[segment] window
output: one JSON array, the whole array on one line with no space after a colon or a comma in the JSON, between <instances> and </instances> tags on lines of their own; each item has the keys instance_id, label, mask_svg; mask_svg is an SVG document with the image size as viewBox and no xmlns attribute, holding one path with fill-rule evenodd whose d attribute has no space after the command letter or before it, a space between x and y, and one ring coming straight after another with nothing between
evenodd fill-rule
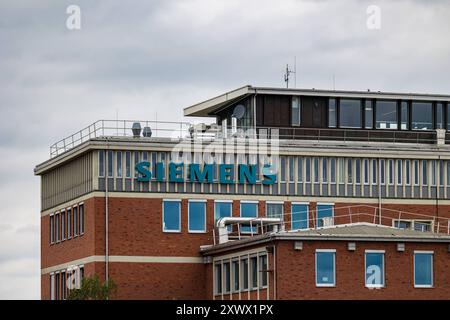
<instances>
[{"instance_id":1,"label":"window","mask_svg":"<svg viewBox=\"0 0 450 320\"><path fill-rule=\"evenodd\" d=\"M108 151L107 154L108 155L107 160L107 167L108 177L113 177L113 151Z\"/></svg>"},{"instance_id":2,"label":"window","mask_svg":"<svg viewBox=\"0 0 450 320\"><path fill-rule=\"evenodd\" d=\"M444 118L445 110L444 103L440 102L439 101L436 105L436 129L445 129L445 123Z\"/></svg>"},{"instance_id":3,"label":"window","mask_svg":"<svg viewBox=\"0 0 450 320\"><path fill-rule=\"evenodd\" d=\"M295 126L300 126L301 122L301 106L300 97L292 97L292 125Z\"/></svg>"},{"instance_id":4,"label":"window","mask_svg":"<svg viewBox=\"0 0 450 320\"><path fill-rule=\"evenodd\" d=\"M221 264L216 264L215 267L215 288L216 294L221 294L222 292L222 271Z\"/></svg>"},{"instance_id":5,"label":"window","mask_svg":"<svg viewBox=\"0 0 450 320\"><path fill-rule=\"evenodd\" d=\"M412 120L411 125L411 129L416 130L433 130L433 124L432 103L424 102L412 102L411 117Z\"/></svg>"},{"instance_id":6,"label":"window","mask_svg":"<svg viewBox=\"0 0 450 320\"><path fill-rule=\"evenodd\" d=\"M313 162L314 166L314 181L315 183L319 183L319 158L315 157Z\"/></svg>"},{"instance_id":7,"label":"window","mask_svg":"<svg viewBox=\"0 0 450 320\"><path fill-rule=\"evenodd\" d=\"M422 185L426 186L428 183L428 175L427 162L426 160L422 160Z\"/></svg>"},{"instance_id":8,"label":"window","mask_svg":"<svg viewBox=\"0 0 450 320\"><path fill-rule=\"evenodd\" d=\"M55 242L54 231L54 215L50 215L50 224L49 222L50 226L49 226L50 228L50 243L54 243Z\"/></svg>"},{"instance_id":9,"label":"window","mask_svg":"<svg viewBox=\"0 0 450 320\"><path fill-rule=\"evenodd\" d=\"M340 127L343 128L361 128L361 100L349 99L340 99L340 109L339 113Z\"/></svg>"},{"instance_id":10,"label":"window","mask_svg":"<svg viewBox=\"0 0 450 320\"><path fill-rule=\"evenodd\" d=\"M55 231L56 235L56 242L59 242L60 240L60 216L61 215L57 214L55 216L55 225L56 233Z\"/></svg>"},{"instance_id":11,"label":"window","mask_svg":"<svg viewBox=\"0 0 450 320\"><path fill-rule=\"evenodd\" d=\"M79 227L78 220L78 207L74 207L73 210L73 226L74 230L73 233L74 237L78 236L79 231L78 225Z\"/></svg>"},{"instance_id":12,"label":"window","mask_svg":"<svg viewBox=\"0 0 450 320\"><path fill-rule=\"evenodd\" d=\"M332 98L329 99L328 114L328 127L332 128L336 128L337 124L337 114L336 103L336 99Z\"/></svg>"},{"instance_id":13,"label":"window","mask_svg":"<svg viewBox=\"0 0 450 320\"><path fill-rule=\"evenodd\" d=\"M58 273L60 272L56 273L55 278L55 300L60 300L60 273Z\"/></svg>"},{"instance_id":14,"label":"window","mask_svg":"<svg viewBox=\"0 0 450 320\"><path fill-rule=\"evenodd\" d=\"M61 214L61 239L64 240L66 239L66 215L65 211L62 211Z\"/></svg>"},{"instance_id":15,"label":"window","mask_svg":"<svg viewBox=\"0 0 450 320\"><path fill-rule=\"evenodd\" d=\"M369 176L370 172L369 167L369 161L368 159L364 159L364 184L369 184Z\"/></svg>"},{"instance_id":16,"label":"window","mask_svg":"<svg viewBox=\"0 0 450 320\"><path fill-rule=\"evenodd\" d=\"M233 283L233 291L239 291L240 286L239 285L239 261L233 261L232 264Z\"/></svg>"},{"instance_id":17,"label":"window","mask_svg":"<svg viewBox=\"0 0 450 320\"><path fill-rule=\"evenodd\" d=\"M347 183L352 184L353 182L353 159L349 159L351 158L347 159L346 158L347 164Z\"/></svg>"},{"instance_id":18,"label":"window","mask_svg":"<svg viewBox=\"0 0 450 320\"><path fill-rule=\"evenodd\" d=\"M246 258L241 260L241 286L242 290L248 290L248 284L249 286L248 279L249 281L248 274L248 259Z\"/></svg>"},{"instance_id":19,"label":"window","mask_svg":"<svg viewBox=\"0 0 450 320\"><path fill-rule=\"evenodd\" d=\"M67 238L70 239L72 238L72 210L73 209L69 208L67 210Z\"/></svg>"},{"instance_id":20,"label":"window","mask_svg":"<svg viewBox=\"0 0 450 320\"><path fill-rule=\"evenodd\" d=\"M411 229L412 222L410 221L408 221L398 220L394 222L394 226L397 228L402 229Z\"/></svg>"},{"instance_id":21,"label":"window","mask_svg":"<svg viewBox=\"0 0 450 320\"><path fill-rule=\"evenodd\" d=\"M400 108L401 114L401 119L400 117L401 122L400 124L401 126L401 130L409 130L409 106L408 102L404 101L402 101L401 104L401 110Z\"/></svg>"},{"instance_id":22,"label":"window","mask_svg":"<svg viewBox=\"0 0 450 320\"><path fill-rule=\"evenodd\" d=\"M384 251L379 251L365 250L365 283L366 287L373 288L377 288L384 287L385 280L384 261Z\"/></svg>"},{"instance_id":23,"label":"window","mask_svg":"<svg viewBox=\"0 0 450 320\"><path fill-rule=\"evenodd\" d=\"M377 164L377 160L375 159L373 159L372 162L372 184L377 184L378 176Z\"/></svg>"},{"instance_id":24,"label":"window","mask_svg":"<svg viewBox=\"0 0 450 320\"><path fill-rule=\"evenodd\" d=\"M431 232L432 226L432 222L430 221L414 221L414 230L424 232Z\"/></svg>"},{"instance_id":25,"label":"window","mask_svg":"<svg viewBox=\"0 0 450 320\"><path fill-rule=\"evenodd\" d=\"M84 204L81 204L78 206L79 210L79 233L80 235L84 234Z\"/></svg>"},{"instance_id":26,"label":"window","mask_svg":"<svg viewBox=\"0 0 450 320\"><path fill-rule=\"evenodd\" d=\"M231 290L231 276L230 263L228 262L224 263L223 263L224 281L224 291L225 293L229 293Z\"/></svg>"},{"instance_id":27,"label":"window","mask_svg":"<svg viewBox=\"0 0 450 320\"><path fill-rule=\"evenodd\" d=\"M188 231L192 233L199 233L206 232L206 201L200 200L189 200L188 207Z\"/></svg>"},{"instance_id":28,"label":"window","mask_svg":"<svg viewBox=\"0 0 450 320\"><path fill-rule=\"evenodd\" d=\"M307 157L306 159L305 157L305 168L306 178L306 182L309 183L311 182L311 158Z\"/></svg>"},{"instance_id":29,"label":"window","mask_svg":"<svg viewBox=\"0 0 450 320\"><path fill-rule=\"evenodd\" d=\"M403 166L402 165L402 160L397 160L397 183L398 185L402 185L403 184L402 173Z\"/></svg>"},{"instance_id":30,"label":"window","mask_svg":"<svg viewBox=\"0 0 450 320\"><path fill-rule=\"evenodd\" d=\"M334 209L334 205L332 204L317 204L317 225L318 227L322 227L327 225L332 225L333 223Z\"/></svg>"},{"instance_id":31,"label":"window","mask_svg":"<svg viewBox=\"0 0 450 320\"><path fill-rule=\"evenodd\" d=\"M283 156L281 156L280 159L280 180L281 182L285 182L286 180L286 158Z\"/></svg>"},{"instance_id":32,"label":"window","mask_svg":"<svg viewBox=\"0 0 450 320\"><path fill-rule=\"evenodd\" d=\"M437 171L436 166L436 162L435 160L431 160L430 165L431 163L431 184L432 186L436 186L436 177Z\"/></svg>"},{"instance_id":33,"label":"window","mask_svg":"<svg viewBox=\"0 0 450 320\"><path fill-rule=\"evenodd\" d=\"M139 162L139 153L140 152L136 151L134 153L134 174L136 178L138 175L138 171L136 170L136 166Z\"/></svg>"},{"instance_id":34,"label":"window","mask_svg":"<svg viewBox=\"0 0 450 320\"><path fill-rule=\"evenodd\" d=\"M105 160L105 154L104 150L99 150L98 154L99 158L99 177L104 177L105 175L105 166L104 168Z\"/></svg>"},{"instance_id":35,"label":"window","mask_svg":"<svg viewBox=\"0 0 450 320\"><path fill-rule=\"evenodd\" d=\"M426 232L431 232L432 230L432 221L430 220L394 220L394 227L401 229L413 230L417 231Z\"/></svg>"},{"instance_id":36,"label":"window","mask_svg":"<svg viewBox=\"0 0 450 320\"><path fill-rule=\"evenodd\" d=\"M245 217L256 218L258 215L258 202L253 202L241 201L240 208L240 215L241 217ZM241 232L246 233L255 233L256 231L256 227L245 226L241 226ZM255 225L255 223L252 224Z\"/></svg>"},{"instance_id":37,"label":"window","mask_svg":"<svg viewBox=\"0 0 450 320\"><path fill-rule=\"evenodd\" d=\"M397 101L388 101L378 100L376 103L376 129L397 129Z\"/></svg>"},{"instance_id":38,"label":"window","mask_svg":"<svg viewBox=\"0 0 450 320\"><path fill-rule=\"evenodd\" d=\"M303 168L303 166L302 163L303 165L302 157L298 157L297 162L298 163L297 166L297 174L298 182L302 182L303 178L302 180L303 173L302 175Z\"/></svg>"},{"instance_id":39,"label":"window","mask_svg":"<svg viewBox=\"0 0 450 320\"><path fill-rule=\"evenodd\" d=\"M428 288L433 286L433 252L426 252L414 251L414 287L419 288Z\"/></svg>"},{"instance_id":40,"label":"window","mask_svg":"<svg viewBox=\"0 0 450 320\"><path fill-rule=\"evenodd\" d=\"M345 180L343 179L345 178L344 167L345 167L344 160L343 158L339 158L338 161L338 175L339 183L343 184Z\"/></svg>"},{"instance_id":41,"label":"window","mask_svg":"<svg viewBox=\"0 0 450 320\"><path fill-rule=\"evenodd\" d=\"M55 285L55 275L54 273L50 273L50 298L51 300L55 300L56 299L55 294L55 289L54 291Z\"/></svg>"},{"instance_id":42,"label":"window","mask_svg":"<svg viewBox=\"0 0 450 320\"><path fill-rule=\"evenodd\" d=\"M156 171L157 157L157 153L152 151L151 156L152 180L155 180L156 178ZM147 152L144 152L144 161L146 161L148 156Z\"/></svg>"},{"instance_id":43,"label":"window","mask_svg":"<svg viewBox=\"0 0 450 320\"><path fill-rule=\"evenodd\" d=\"M441 160L439 162L439 184L440 186L444 186L444 162L445 161Z\"/></svg>"},{"instance_id":44,"label":"window","mask_svg":"<svg viewBox=\"0 0 450 320\"><path fill-rule=\"evenodd\" d=\"M335 250L324 250L316 249L316 287L328 287L335 286Z\"/></svg>"},{"instance_id":45,"label":"window","mask_svg":"<svg viewBox=\"0 0 450 320\"><path fill-rule=\"evenodd\" d=\"M414 160L413 165L414 163L414 185L419 185L419 162L418 160Z\"/></svg>"},{"instance_id":46,"label":"window","mask_svg":"<svg viewBox=\"0 0 450 320\"><path fill-rule=\"evenodd\" d=\"M300 203L292 203L291 227L292 230L303 229L307 229L308 227L308 216L309 206L308 204Z\"/></svg>"},{"instance_id":47,"label":"window","mask_svg":"<svg viewBox=\"0 0 450 320\"><path fill-rule=\"evenodd\" d=\"M181 212L180 200L163 200L163 232L181 232L180 220Z\"/></svg>"},{"instance_id":48,"label":"window","mask_svg":"<svg viewBox=\"0 0 450 320\"><path fill-rule=\"evenodd\" d=\"M328 163L327 158L322 158L322 180L325 184L328 180Z\"/></svg>"},{"instance_id":49,"label":"window","mask_svg":"<svg viewBox=\"0 0 450 320\"><path fill-rule=\"evenodd\" d=\"M289 167L289 180L290 182L294 182L294 178L295 174L294 169L294 159L293 157L289 157L288 159Z\"/></svg>"},{"instance_id":50,"label":"window","mask_svg":"<svg viewBox=\"0 0 450 320\"><path fill-rule=\"evenodd\" d=\"M336 160L335 158L331 158L330 161L330 182L332 183L336 183Z\"/></svg>"},{"instance_id":51,"label":"window","mask_svg":"<svg viewBox=\"0 0 450 320\"><path fill-rule=\"evenodd\" d=\"M360 184L361 182L361 160L359 159L355 159L355 179L356 184Z\"/></svg>"},{"instance_id":52,"label":"window","mask_svg":"<svg viewBox=\"0 0 450 320\"><path fill-rule=\"evenodd\" d=\"M371 100L366 100L365 103L365 128L368 129L372 129L373 127L373 101Z\"/></svg>"},{"instance_id":53,"label":"window","mask_svg":"<svg viewBox=\"0 0 450 320\"><path fill-rule=\"evenodd\" d=\"M263 255L259 256L260 279L261 279L260 284L261 287L266 287L268 282L267 275L267 255Z\"/></svg>"},{"instance_id":54,"label":"window","mask_svg":"<svg viewBox=\"0 0 450 320\"><path fill-rule=\"evenodd\" d=\"M393 185L394 183L394 160L390 159L389 161L388 159L388 170L389 168L388 175L388 181L389 185Z\"/></svg>"},{"instance_id":55,"label":"window","mask_svg":"<svg viewBox=\"0 0 450 320\"><path fill-rule=\"evenodd\" d=\"M116 156L116 173L118 178L121 178L122 176L122 153L121 151L117 151Z\"/></svg>"},{"instance_id":56,"label":"window","mask_svg":"<svg viewBox=\"0 0 450 320\"><path fill-rule=\"evenodd\" d=\"M130 178L131 176L131 152L129 151L128 150L125 154L125 168L126 172L125 173L127 178Z\"/></svg>"},{"instance_id":57,"label":"window","mask_svg":"<svg viewBox=\"0 0 450 320\"><path fill-rule=\"evenodd\" d=\"M61 272L61 299L64 300L66 299L66 274L65 272Z\"/></svg>"},{"instance_id":58,"label":"window","mask_svg":"<svg viewBox=\"0 0 450 320\"><path fill-rule=\"evenodd\" d=\"M258 263L257 257L252 257L250 258L251 266L251 288L253 289L258 287L258 266L257 261Z\"/></svg>"},{"instance_id":59,"label":"window","mask_svg":"<svg viewBox=\"0 0 450 320\"><path fill-rule=\"evenodd\" d=\"M231 217L232 215L232 202L230 201L216 201L215 204L215 214L214 212L215 220L216 223L218 219L225 217ZM232 230L232 226L230 224L227 228L229 232L230 231Z\"/></svg>"},{"instance_id":60,"label":"window","mask_svg":"<svg viewBox=\"0 0 450 320\"><path fill-rule=\"evenodd\" d=\"M411 183L411 179L410 164L410 160L405 160L405 179L406 185L410 185Z\"/></svg>"},{"instance_id":61,"label":"window","mask_svg":"<svg viewBox=\"0 0 450 320\"><path fill-rule=\"evenodd\" d=\"M382 159L380 161L380 175L381 181L380 181L383 186L385 183L385 161L386 160Z\"/></svg>"},{"instance_id":62,"label":"window","mask_svg":"<svg viewBox=\"0 0 450 320\"><path fill-rule=\"evenodd\" d=\"M276 203L266 202L266 216L270 218L279 218L283 219L283 203Z\"/></svg>"}]
</instances>

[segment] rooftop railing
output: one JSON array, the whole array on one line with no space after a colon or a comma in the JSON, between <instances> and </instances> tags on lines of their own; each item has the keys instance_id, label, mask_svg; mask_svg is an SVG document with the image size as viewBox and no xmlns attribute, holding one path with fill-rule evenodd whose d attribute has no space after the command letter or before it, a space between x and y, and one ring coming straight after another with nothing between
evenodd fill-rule
<instances>
[{"instance_id":1,"label":"rooftop railing","mask_svg":"<svg viewBox=\"0 0 450 320\"><path fill-rule=\"evenodd\" d=\"M126 120L99 120L50 146L50 158L55 157L93 138L110 137L139 137L143 138L158 137L181 139L206 139L210 140L237 137L264 139L297 140L304 140L320 142L325 141L354 142L370 142L424 144L432 144L437 142L437 135L435 131L411 131L352 129L284 127L257 127L233 126L225 127L215 124L193 124L186 122L156 121ZM137 135L132 129L137 124L140 130ZM446 140L450 139L449 133Z\"/></svg>"},{"instance_id":2,"label":"rooftop railing","mask_svg":"<svg viewBox=\"0 0 450 320\"><path fill-rule=\"evenodd\" d=\"M353 206L338 207L334 209L334 213L332 217L319 218L320 209L286 213L282 215L272 216L270 218L280 218L280 222L266 223L262 224L260 217L254 219L243 223L233 223L227 224L229 240L240 240L264 234L270 232L276 232L310 230L318 229L363 222L378 225L387 226L398 229L414 230L426 233L436 233L446 235L450 235L450 217L443 217L420 214L386 208L381 208L381 214L378 206L368 205L351 205ZM219 231L217 227L212 230L213 244L223 243L219 236ZM292 220L293 215L306 215L307 219L298 219ZM324 212L329 209L323 209Z\"/></svg>"}]
</instances>

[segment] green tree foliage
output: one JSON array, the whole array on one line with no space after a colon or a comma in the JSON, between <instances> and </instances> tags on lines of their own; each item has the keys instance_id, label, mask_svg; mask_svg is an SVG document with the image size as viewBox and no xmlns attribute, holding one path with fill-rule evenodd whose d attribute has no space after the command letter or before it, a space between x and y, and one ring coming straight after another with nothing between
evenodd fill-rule
<instances>
[{"instance_id":1,"label":"green tree foliage","mask_svg":"<svg viewBox=\"0 0 450 320\"><path fill-rule=\"evenodd\" d=\"M82 279L81 285L80 289L74 289L69 292L68 300L107 300L111 298L116 294L117 288L116 284L110 279L102 284L97 275L92 276L94 277L86 277Z\"/></svg>"}]
</instances>

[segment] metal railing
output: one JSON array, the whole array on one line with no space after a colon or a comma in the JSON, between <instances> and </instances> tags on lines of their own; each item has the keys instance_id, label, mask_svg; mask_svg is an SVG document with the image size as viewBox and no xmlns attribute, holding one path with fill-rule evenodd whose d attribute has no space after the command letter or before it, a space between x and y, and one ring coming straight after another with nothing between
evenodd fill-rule
<instances>
[{"instance_id":1,"label":"metal railing","mask_svg":"<svg viewBox=\"0 0 450 320\"><path fill-rule=\"evenodd\" d=\"M280 215L281 222L265 224L260 224L258 218L255 218L254 222L250 221L243 223L232 223L227 225L229 229L228 238L231 240L239 240L265 234L269 232L277 232L311 230L335 226L352 224L362 222L395 228L450 235L450 217L441 217L414 213L386 208L382 208L380 213L378 206L366 205L354 205L352 206L338 207L334 209L334 215L330 218L318 218L319 209L299 212L291 212ZM213 244L219 244L217 227L212 230ZM291 220L293 214L307 214L308 219L303 219ZM308 227L294 229L291 227L296 223L304 223ZM402 221L410 221L411 225L407 228L403 227L400 223L395 223ZM422 226L421 230L415 226L420 223ZM325 211L330 209L322 209Z\"/></svg>"},{"instance_id":2,"label":"metal railing","mask_svg":"<svg viewBox=\"0 0 450 320\"><path fill-rule=\"evenodd\" d=\"M55 157L93 138L108 137L133 137L133 126L138 122L141 129L147 127L151 128L151 137L162 137L178 139L207 139L211 140L218 139L241 138L291 140L304 140L320 142L327 141L352 142L379 142L429 144L436 143L436 131L406 131L384 130L349 129L282 127L273 127L233 126L225 127L215 124L193 124L186 122L156 121L128 120L98 120L92 124L65 138L58 141L50 146L50 158Z\"/></svg>"}]
</instances>

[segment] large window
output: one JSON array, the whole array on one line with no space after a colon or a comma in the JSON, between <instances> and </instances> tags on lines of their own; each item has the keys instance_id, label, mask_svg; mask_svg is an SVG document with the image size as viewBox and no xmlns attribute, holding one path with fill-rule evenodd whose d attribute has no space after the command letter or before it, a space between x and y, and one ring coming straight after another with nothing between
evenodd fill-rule
<instances>
[{"instance_id":1,"label":"large window","mask_svg":"<svg viewBox=\"0 0 450 320\"><path fill-rule=\"evenodd\" d=\"M376 103L376 129L397 129L397 101L388 101L378 100Z\"/></svg>"},{"instance_id":2,"label":"large window","mask_svg":"<svg viewBox=\"0 0 450 320\"><path fill-rule=\"evenodd\" d=\"M444 118L445 112L445 107L444 103L440 102L439 101L436 105L436 129L445 129L445 123Z\"/></svg>"},{"instance_id":3,"label":"large window","mask_svg":"<svg viewBox=\"0 0 450 320\"><path fill-rule=\"evenodd\" d=\"M267 255L260 255L259 258L260 279L260 286L262 287L266 287L268 282L267 275L268 275L267 268L268 270L267 259Z\"/></svg>"},{"instance_id":4,"label":"large window","mask_svg":"<svg viewBox=\"0 0 450 320\"><path fill-rule=\"evenodd\" d=\"M128 150L125 154L125 165L126 177L129 178L131 177L131 152L129 151Z\"/></svg>"},{"instance_id":5,"label":"large window","mask_svg":"<svg viewBox=\"0 0 450 320\"><path fill-rule=\"evenodd\" d=\"M304 229L308 228L308 215L309 205L305 203L292 203L291 229L294 230L300 229Z\"/></svg>"},{"instance_id":6,"label":"large window","mask_svg":"<svg viewBox=\"0 0 450 320\"><path fill-rule=\"evenodd\" d=\"M181 209L180 200L163 200L163 232L180 232L181 230L180 219L181 221Z\"/></svg>"},{"instance_id":7,"label":"large window","mask_svg":"<svg viewBox=\"0 0 450 320\"><path fill-rule=\"evenodd\" d=\"M78 207L79 211L79 233L80 235L84 234L84 204L80 204Z\"/></svg>"},{"instance_id":8,"label":"large window","mask_svg":"<svg viewBox=\"0 0 450 320\"><path fill-rule=\"evenodd\" d=\"M240 208L240 216L243 217L252 218L256 218L258 215L258 202L256 201L241 201ZM255 233L256 231L256 227L244 226L241 227L241 232L246 233ZM254 221L252 225L255 225Z\"/></svg>"},{"instance_id":9,"label":"large window","mask_svg":"<svg viewBox=\"0 0 450 320\"><path fill-rule=\"evenodd\" d=\"M266 216L270 218L279 218L283 219L283 203L267 202L266 203Z\"/></svg>"},{"instance_id":10,"label":"large window","mask_svg":"<svg viewBox=\"0 0 450 320\"><path fill-rule=\"evenodd\" d=\"M339 118L340 122L340 127L345 128L362 128L361 121L361 100L349 99L341 99L340 102Z\"/></svg>"},{"instance_id":11,"label":"large window","mask_svg":"<svg viewBox=\"0 0 450 320\"><path fill-rule=\"evenodd\" d=\"M291 113L292 119L292 125L295 126L300 126L301 122L301 104L300 97L292 97L292 115Z\"/></svg>"},{"instance_id":12,"label":"large window","mask_svg":"<svg viewBox=\"0 0 450 320\"><path fill-rule=\"evenodd\" d=\"M411 112L412 113L411 118L412 120L411 125L411 129L416 130L433 130L433 122L432 103L424 102L413 102Z\"/></svg>"},{"instance_id":13,"label":"large window","mask_svg":"<svg viewBox=\"0 0 450 320\"><path fill-rule=\"evenodd\" d=\"M109 150L107 153L107 169L108 177L113 177L113 151Z\"/></svg>"},{"instance_id":14,"label":"large window","mask_svg":"<svg viewBox=\"0 0 450 320\"><path fill-rule=\"evenodd\" d=\"M104 150L99 150L98 154L99 164L99 177L104 177L105 175L105 154Z\"/></svg>"},{"instance_id":15,"label":"large window","mask_svg":"<svg viewBox=\"0 0 450 320\"><path fill-rule=\"evenodd\" d=\"M190 200L188 206L188 228L189 232L196 233L201 233L206 231L206 201L202 200Z\"/></svg>"},{"instance_id":16,"label":"large window","mask_svg":"<svg viewBox=\"0 0 450 320\"><path fill-rule=\"evenodd\" d=\"M385 279L384 262L384 251L378 251L366 250L365 255L365 283L366 287L375 288L384 286Z\"/></svg>"},{"instance_id":17,"label":"large window","mask_svg":"<svg viewBox=\"0 0 450 320\"><path fill-rule=\"evenodd\" d=\"M229 293L231 290L231 277L230 262L226 262L224 263L223 264L224 282L224 291L225 293Z\"/></svg>"},{"instance_id":18,"label":"large window","mask_svg":"<svg viewBox=\"0 0 450 320\"><path fill-rule=\"evenodd\" d=\"M231 217L232 215L232 202L230 201L216 201L215 204L215 213L214 211L215 222L219 219L225 217ZM232 227L231 225L227 227L230 232L232 228Z\"/></svg>"},{"instance_id":19,"label":"large window","mask_svg":"<svg viewBox=\"0 0 450 320\"><path fill-rule=\"evenodd\" d=\"M59 213L55 215L55 225L56 233L55 231L56 237L56 242L59 242L60 240L60 217Z\"/></svg>"},{"instance_id":20,"label":"large window","mask_svg":"<svg viewBox=\"0 0 450 320\"><path fill-rule=\"evenodd\" d=\"M321 287L328 287L335 286L335 257L336 253L335 250L317 249L316 252L316 286Z\"/></svg>"},{"instance_id":21,"label":"large window","mask_svg":"<svg viewBox=\"0 0 450 320\"><path fill-rule=\"evenodd\" d=\"M332 204L317 204L317 225L318 227L322 227L328 224L328 225L332 225L333 223L333 219L334 205Z\"/></svg>"},{"instance_id":22,"label":"large window","mask_svg":"<svg viewBox=\"0 0 450 320\"><path fill-rule=\"evenodd\" d=\"M67 238L70 239L72 238L72 227L73 229L72 222L72 212L71 208L68 208L67 211Z\"/></svg>"},{"instance_id":23,"label":"large window","mask_svg":"<svg viewBox=\"0 0 450 320\"><path fill-rule=\"evenodd\" d=\"M329 99L328 116L328 126L331 128L335 128L337 125L337 111L336 100L335 98L331 98Z\"/></svg>"},{"instance_id":24,"label":"large window","mask_svg":"<svg viewBox=\"0 0 450 320\"><path fill-rule=\"evenodd\" d=\"M61 236L62 240L65 240L66 238L66 215L65 211L62 211L61 214Z\"/></svg>"},{"instance_id":25,"label":"large window","mask_svg":"<svg viewBox=\"0 0 450 320\"><path fill-rule=\"evenodd\" d=\"M237 260L232 262L232 266L233 284L233 291L239 291L240 287L239 282L239 261Z\"/></svg>"},{"instance_id":26,"label":"large window","mask_svg":"<svg viewBox=\"0 0 450 320\"><path fill-rule=\"evenodd\" d=\"M122 153L121 151L117 151L116 156L116 173L118 178L121 178L122 176Z\"/></svg>"},{"instance_id":27,"label":"large window","mask_svg":"<svg viewBox=\"0 0 450 320\"><path fill-rule=\"evenodd\" d=\"M241 262L241 269L240 267L241 274L241 278L240 276L241 282L241 289L243 290L247 290L249 286L248 279L249 281L248 272L248 259L242 259Z\"/></svg>"},{"instance_id":28,"label":"large window","mask_svg":"<svg viewBox=\"0 0 450 320\"><path fill-rule=\"evenodd\" d=\"M73 210L73 230L74 228L73 235L74 237L78 236L79 232L79 230L78 225L79 227L78 218L78 207L74 207Z\"/></svg>"},{"instance_id":29,"label":"large window","mask_svg":"<svg viewBox=\"0 0 450 320\"><path fill-rule=\"evenodd\" d=\"M425 288L433 286L433 252L428 252L414 251L414 286L418 288Z\"/></svg>"},{"instance_id":30,"label":"large window","mask_svg":"<svg viewBox=\"0 0 450 320\"><path fill-rule=\"evenodd\" d=\"M222 268L221 264L216 264L215 267L215 293L217 294L221 294L222 292Z\"/></svg>"},{"instance_id":31,"label":"large window","mask_svg":"<svg viewBox=\"0 0 450 320\"><path fill-rule=\"evenodd\" d=\"M258 263L258 259L256 256L250 258L251 266L251 288L254 289L258 287Z\"/></svg>"}]
</instances>

